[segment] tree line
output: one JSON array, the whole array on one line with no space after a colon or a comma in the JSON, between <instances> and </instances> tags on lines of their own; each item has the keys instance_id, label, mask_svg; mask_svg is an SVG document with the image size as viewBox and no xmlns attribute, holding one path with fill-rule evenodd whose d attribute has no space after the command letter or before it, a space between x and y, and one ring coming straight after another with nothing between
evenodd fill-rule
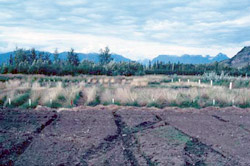
<instances>
[{"instance_id":1,"label":"tree line","mask_svg":"<svg viewBox=\"0 0 250 166\"><path fill-rule=\"evenodd\" d=\"M220 75L223 72L232 75L237 76L246 74L250 75L250 65L244 68L240 69L232 68L228 66L222 65L217 62L210 64L202 64L196 65L192 64L172 63L168 63L158 62L152 63L150 60L147 65L143 65L139 63L134 61L126 62L114 62L111 56L110 50L107 46L105 49L101 49L99 55L99 63L95 63L91 61L86 60L80 61L77 53L72 49L67 52L67 58L64 60L59 58L59 54L57 48L54 52L52 57L48 53L36 51L34 48L27 50L18 47L10 57L9 62L4 64L1 64L0 69L0 73L3 74L11 73L14 74L34 74L57 75L77 75L81 74L96 75L108 75L112 76L121 75L130 76L134 75L157 74L165 74L169 75L173 74L184 75L201 75L207 72L215 72Z\"/></svg>"}]
</instances>

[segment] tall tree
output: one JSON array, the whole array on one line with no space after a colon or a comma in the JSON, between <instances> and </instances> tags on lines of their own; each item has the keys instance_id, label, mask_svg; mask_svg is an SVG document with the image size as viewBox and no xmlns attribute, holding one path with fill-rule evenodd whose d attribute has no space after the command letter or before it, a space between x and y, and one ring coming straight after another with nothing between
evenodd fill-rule
<instances>
[{"instance_id":1,"label":"tall tree","mask_svg":"<svg viewBox=\"0 0 250 166\"><path fill-rule=\"evenodd\" d=\"M9 64L12 65L13 65L13 57L11 53L10 55Z\"/></svg>"},{"instance_id":2,"label":"tall tree","mask_svg":"<svg viewBox=\"0 0 250 166\"><path fill-rule=\"evenodd\" d=\"M111 58L110 49L107 47L105 47L104 51L102 48L100 51L99 58L100 62L102 65L107 64L113 60L112 56Z\"/></svg>"},{"instance_id":3,"label":"tall tree","mask_svg":"<svg viewBox=\"0 0 250 166\"><path fill-rule=\"evenodd\" d=\"M150 59L149 61L148 67L150 70L152 66L151 61Z\"/></svg>"},{"instance_id":4,"label":"tall tree","mask_svg":"<svg viewBox=\"0 0 250 166\"><path fill-rule=\"evenodd\" d=\"M44 56L43 61L51 63L49 62L51 62L50 59L50 54L48 53L44 53Z\"/></svg>"},{"instance_id":5,"label":"tall tree","mask_svg":"<svg viewBox=\"0 0 250 166\"><path fill-rule=\"evenodd\" d=\"M21 48L22 49L16 48L15 53L15 64L17 64L17 65L21 63L22 62L28 61L28 56L26 54L25 50Z\"/></svg>"},{"instance_id":6,"label":"tall tree","mask_svg":"<svg viewBox=\"0 0 250 166\"><path fill-rule=\"evenodd\" d=\"M37 60L37 57L35 48L32 48L30 51L30 60L32 64L33 62L33 61Z\"/></svg>"},{"instance_id":7,"label":"tall tree","mask_svg":"<svg viewBox=\"0 0 250 166\"><path fill-rule=\"evenodd\" d=\"M75 53L73 48L72 47L69 53L68 51L67 59L69 64L76 66L78 66L80 62L78 55L78 54Z\"/></svg>"},{"instance_id":8,"label":"tall tree","mask_svg":"<svg viewBox=\"0 0 250 166\"><path fill-rule=\"evenodd\" d=\"M38 60L43 61L44 57L44 52L40 52L38 56Z\"/></svg>"}]
</instances>

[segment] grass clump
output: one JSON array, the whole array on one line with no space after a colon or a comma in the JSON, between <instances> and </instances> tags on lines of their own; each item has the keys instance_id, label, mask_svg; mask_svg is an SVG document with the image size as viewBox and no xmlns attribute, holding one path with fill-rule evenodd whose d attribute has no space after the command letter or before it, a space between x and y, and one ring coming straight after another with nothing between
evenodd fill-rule
<instances>
[{"instance_id":1,"label":"grass clump","mask_svg":"<svg viewBox=\"0 0 250 166\"><path fill-rule=\"evenodd\" d=\"M127 106L131 106L138 107L142 106L136 101L132 102L131 102L124 104Z\"/></svg>"},{"instance_id":2,"label":"grass clump","mask_svg":"<svg viewBox=\"0 0 250 166\"><path fill-rule=\"evenodd\" d=\"M88 103L89 106L97 106L97 105L101 104L101 102L100 95L98 94L96 94L96 96L94 100Z\"/></svg>"},{"instance_id":3,"label":"grass clump","mask_svg":"<svg viewBox=\"0 0 250 166\"><path fill-rule=\"evenodd\" d=\"M30 91L23 94L18 95L15 99L14 97L14 99L11 103L11 107L12 106L16 107L21 106L27 102L30 96L30 92Z\"/></svg>"},{"instance_id":4,"label":"grass clump","mask_svg":"<svg viewBox=\"0 0 250 166\"><path fill-rule=\"evenodd\" d=\"M164 105L157 102L152 102L148 104L147 103L147 107L151 107L162 108L164 107Z\"/></svg>"},{"instance_id":5,"label":"grass clump","mask_svg":"<svg viewBox=\"0 0 250 166\"><path fill-rule=\"evenodd\" d=\"M0 106L4 106L4 104L7 98L7 96L3 96L5 97L0 98Z\"/></svg>"}]
</instances>

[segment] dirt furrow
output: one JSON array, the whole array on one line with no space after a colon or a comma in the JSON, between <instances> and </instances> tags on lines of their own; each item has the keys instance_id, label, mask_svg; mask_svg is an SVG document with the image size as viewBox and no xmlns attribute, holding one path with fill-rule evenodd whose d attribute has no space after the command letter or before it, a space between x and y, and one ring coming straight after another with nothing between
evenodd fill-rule
<instances>
[{"instance_id":1,"label":"dirt furrow","mask_svg":"<svg viewBox=\"0 0 250 166\"><path fill-rule=\"evenodd\" d=\"M216 115L213 115L211 116L218 120L222 122L229 122L229 121L222 118Z\"/></svg>"},{"instance_id":2,"label":"dirt furrow","mask_svg":"<svg viewBox=\"0 0 250 166\"><path fill-rule=\"evenodd\" d=\"M185 164L185 166L194 165L206 165L206 161L210 154L210 156L215 156L212 158L222 158L218 160L224 161L222 165L227 165L231 166L236 165L240 165L236 160L232 159L232 157L231 156L227 156L220 152L216 150L210 146L204 143L197 138L192 136L187 133L186 133L174 125L165 120L163 120L165 123L172 127L177 131L183 135L188 137L189 139L190 140L185 143L185 147L183 149L183 156ZM214 118L222 122L224 122L226 123L230 121L228 121L216 115L212 115L213 117ZM159 115L158 118L162 119Z\"/></svg>"},{"instance_id":3,"label":"dirt furrow","mask_svg":"<svg viewBox=\"0 0 250 166\"><path fill-rule=\"evenodd\" d=\"M143 122L139 124L134 127L130 127L123 121L121 116L117 113L113 111L114 120L117 127L117 133L118 134L109 136L104 139L104 142L101 143L96 147L91 148L86 151L85 152L81 159L81 163L84 165L88 165L88 161L94 158L102 155L109 151L113 150L116 146L122 146L124 159L129 162L129 165L138 166L140 165L138 160L137 159L137 155L142 156L147 164L151 166L154 165L150 158L146 156L142 151L141 154L137 154L136 150L134 149L139 149L140 147L138 141L135 136L136 133L152 128L154 128L154 125L160 122L160 118L156 118L157 120L153 122L149 121ZM109 163L108 158L105 163Z\"/></svg>"},{"instance_id":4,"label":"dirt furrow","mask_svg":"<svg viewBox=\"0 0 250 166\"><path fill-rule=\"evenodd\" d=\"M137 166L139 165L137 160L132 150L130 149L137 143L133 141L133 136L131 131L127 125L122 121L122 117L117 114L114 112L113 114L118 130L117 130L122 142L123 146L124 149L123 154L126 160L130 162L132 166Z\"/></svg>"},{"instance_id":5,"label":"dirt furrow","mask_svg":"<svg viewBox=\"0 0 250 166\"><path fill-rule=\"evenodd\" d=\"M81 162L85 164L85 165L89 165L87 163L87 161L95 157L96 156L104 154L108 151L112 150L116 145L116 143L120 140L119 135L115 135L113 136L109 136L103 140L105 141L101 143L96 147L93 147L85 151L85 152L81 158Z\"/></svg>"},{"instance_id":6,"label":"dirt furrow","mask_svg":"<svg viewBox=\"0 0 250 166\"><path fill-rule=\"evenodd\" d=\"M0 160L1 165L13 165L14 163L20 155L24 153L25 151L29 146L32 142L36 135L41 133L44 129L57 119L57 114L54 114L50 119L40 126L32 133L30 135L27 139L20 143L13 146L9 149L4 149L0 154Z\"/></svg>"},{"instance_id":7,"label":"dirt furrow","mask_svg":"<svg viewBox=\"0 0 250 166\"><path fill-rule=\"evenodd\" d=\"M220 152L214 149L210 146L202 142L198 139L189 135L181 130L173 126L172 127L174 128L181 133L185 135L190 138L191 138L190 141L187 142L184 148L183 155L185 162L185 166L196 165L205 165L205 161L207 157L208 153L212 153L227 161L228 162L224 163L225 166L229 166L240 165L237 161L235 161L230 157L226 156ZM171 126L171 124L169 125Z\"/></svg>"},{"instance_id":8,"label":"dirt furrow","mask_svg":"<svg viewBox=\"0 0 250 166\"><path fill-rule=\"evenodd\" d=\"M244 127L244 125L240 124L239 125L229 121L230 120L226 120L221 117L216 115L213 115L211 116L219 120L220 121L229 123L235 126L240 128L249 133L250 133L250 130Z\"/></svg>"}]
</instances>

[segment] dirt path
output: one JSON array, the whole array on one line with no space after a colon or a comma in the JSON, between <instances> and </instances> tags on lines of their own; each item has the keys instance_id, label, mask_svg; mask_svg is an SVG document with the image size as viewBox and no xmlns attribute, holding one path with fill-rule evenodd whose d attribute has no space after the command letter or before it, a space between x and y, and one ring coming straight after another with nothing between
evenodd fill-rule
<instances>
[{"instance_id":1,"label":"dirt path","mask_svg":"<svg viewBox=\"0 0 250 166\"><path fill-rule=\"evenodd\" d=\"M0 165L81 165L85 166L96 165L115 165L143 166L166 165L209 165L213 166L230 165L250 165L250 131L250 111L234 108L219 109L212 108L197 110L170 108L163 110L144 108L120 107L113 108L107 107L88 107L86 108L76 108L72 110L59 111L45 110L0 110Z\"/></svg>"}]
</instances>

